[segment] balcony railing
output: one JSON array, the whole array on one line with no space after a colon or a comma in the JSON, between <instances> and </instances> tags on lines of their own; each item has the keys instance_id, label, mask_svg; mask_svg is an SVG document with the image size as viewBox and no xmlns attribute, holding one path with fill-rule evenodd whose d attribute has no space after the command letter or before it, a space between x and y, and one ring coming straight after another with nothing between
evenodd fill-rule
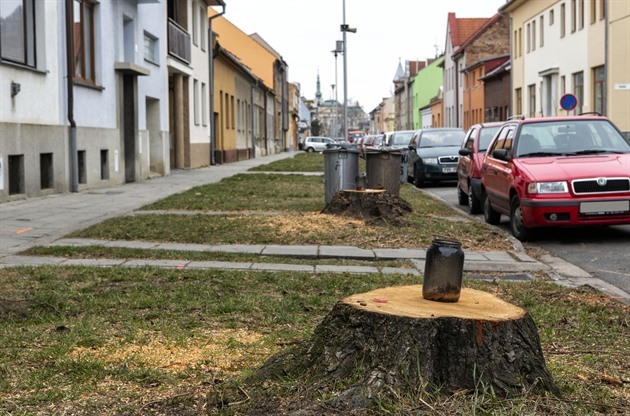
<instances>
[{"instance_id":1,"label":"balcony railing","mask_svg":"<svg viewBox=\"0 0 630 416\"><path fill-rule=\"evenodd\" d=\"M179 59L188 64L191 62L191 41L190 34L183 28L173 20L169 19L168 24L168 50L169 54Z\"/></svg>"}]
</instances>

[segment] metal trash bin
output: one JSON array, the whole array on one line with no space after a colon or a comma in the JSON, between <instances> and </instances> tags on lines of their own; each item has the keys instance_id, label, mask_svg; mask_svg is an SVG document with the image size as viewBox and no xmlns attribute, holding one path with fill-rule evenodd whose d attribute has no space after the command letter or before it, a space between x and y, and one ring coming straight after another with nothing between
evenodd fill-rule
<instances>
[{"instance_id":1,"label":"metal trash bin","mask_svg":"<svg viewBox=\"0 0 630 416\"><path fill-rule=\"evenodd\" d=\"M392 195L399 196L400 192L401 164L401 159L402 153L397 150L390 150L385 148L380 150L367 150L365 154L366 163L367 183L368 189L383 189Z\"/></svg>"},{"instance_id":2,"label":"metal trash bin","mask_svg":"<svg viewBox=\"0 0 630 416\"><path fill-rule=\"evenodd\" d=\"M358 174L359 158L359 151L355 149L338 146L331 146L323 151L324 159L325 176L324 180L325 186L325 202L327 205L338 191L348 189L356 189L356 178Z\"/></svg>"}]
</instances>

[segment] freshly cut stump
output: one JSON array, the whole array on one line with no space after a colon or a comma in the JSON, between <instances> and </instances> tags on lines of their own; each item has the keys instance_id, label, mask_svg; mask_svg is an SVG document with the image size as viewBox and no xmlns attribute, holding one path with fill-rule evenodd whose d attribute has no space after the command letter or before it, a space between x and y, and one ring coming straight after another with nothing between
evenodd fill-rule
<instances>
[{"instance_id":1,"label":"freshly cut stump","mask_svg":"<svg viewBox=\"0 0 630 416\"><path fill-rule=\"evenodd\" d=\"M337 192L321 213L355 218L371 222L378 221L399 225L403 225L403 217L412 211L411 205L406 201L398 196L389 193L382 189L368 189L364 190L342 190Z\"/></svg>"},{"instance_id":2,"label":"freshly cut stump","mask_svg":"<svg viewBox=\"0 0 630 416\"><path fill-rule=\"evenodd\" d=\"M312 338L304 344L271 358L251 379L260 381L289 376L307 380L309 385L300 397L316 399L326 394L329 398L327 405L349 409L369 406L375 397L383 397L394 392L400 394L409 393L430 383L446 392L458 390L474 390L492 387L496 393L515 394L531 389L559 393L545 364L535 323L526 311L485 292L471 289L463 289L459 301L453 304L423 300L421 285L410 286L381 288L370 292L350 296L337 303L316 329Z\"/></svg>"}]
</instances>

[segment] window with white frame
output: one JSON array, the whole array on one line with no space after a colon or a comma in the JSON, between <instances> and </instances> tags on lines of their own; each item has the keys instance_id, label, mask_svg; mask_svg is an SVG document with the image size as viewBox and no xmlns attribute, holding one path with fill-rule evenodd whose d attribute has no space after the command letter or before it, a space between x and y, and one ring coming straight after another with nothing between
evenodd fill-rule
<instances>
[{"instance_id":1,"label":"window with white frame","mask_svg":"<svg viewBox=\"0 0 630 416\"><path fill-rule=\"evenodd\" d=\"M192 40L194 45L198 45L198 9L196 6L196 2L193 3L192 12Z\"/></svg>"},{"instance_id":2,"label":"window with white frame","mask_svg":"<svg viewBox=\"0 0 630 416\"><path fill-rule=\"evenodd\" d=\"M200 18L199 27L200 33L199 37L200 41L200 47L204 52L206 49L206 42L207 34L206 36L207 28L207 20L208 22L207 9L201 5L199 13L199 20Z\"/></svg>"},{"instance_id":3,"label":"window with white frame","mask_svg":"<svg viewBox=\"0 0 630 416\"><path fill-rule=\"evenodd\" d=\"M202 82L201 85L201 97L202 103L201 101L202 121L202 125L207 127L208 123L208 109L207 104L208 106L207 89L206 84Z\"/></svg>"},{"instance_id":4,"label":"window with white frame","mask_svg":"<svg viewBox=\"0 0 630 416\"><path fill-rule=\"evenodd\" d=\"M0 0L0 55L3 60L32 67L36 67L36 46L35 17L35 7L34 0Z\"/></svg>"},{"instance_id":5,"label":"window with white frame","mask_svg":"<svg viewBox=\"0 0 630 416\"><path fill-rule=\"evenodd\" d=\"M195 125L199 125L200 116L199 94L199 84L198 80L195 79L193 82L193 97L194 105L193 103L194 109L194 123Z\"/></svg>"},{"instance_id":6,"label":"window with white frame","mask_svg":"<svg viewBox=\"0 0 630 416\"><path fill-rule=\"evenodd\" d=\"M96 83L95 68L94 14L95 5L90 0L74 0L73 14L74 30L74 57L73 61L74 69L74 78L83 81L94 84Z\"/></svg>"},{"instance_id":7,"label":"window with white frame","mask_svg":"<svg viewBox=\"0 0 630 416\"><path fill-rule=\"evenodd\" d=\"M145 31L144 34L144 59L149 62L156 64L159 64L159 42L157 38L151 34Z\"/></svg>"}]
</instances>

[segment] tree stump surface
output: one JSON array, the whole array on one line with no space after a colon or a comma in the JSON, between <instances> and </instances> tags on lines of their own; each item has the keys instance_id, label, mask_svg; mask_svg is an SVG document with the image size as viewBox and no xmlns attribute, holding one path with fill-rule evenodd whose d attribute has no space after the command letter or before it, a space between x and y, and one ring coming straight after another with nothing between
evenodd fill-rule
<instances>
[{"instance_id":1,"label":"tree stump surface","mask_svg":"<svg viewBox=\"0 0 630 416\"><path fill-rule=\"evenodd\" d=\"M338 191L328 203L322 213L355 218L371 222L384 222L396 225L404 225L403 217L413 211L411 205L406 201L398 196L389 193L382 189L366 189L364 190L344 190Z\"/></svg>"},{"instance_id":2,"label":"tree stump surface","mask_svg":"<svg viewBox=\"0 0 630 416\"><path fill-rule=\"evenodd\" d=\"M471 289L463 289L459 301L454 303L436 302L423 299L421 285L389 287L350 296L337 303L316 329L311 339L272 357L248 380L253 383L290 377L308 380L308 385L300 394L300 401L311 399L313 403L321 402L323 396L327 397L326 405L339 409L349 410L372 406L375 398L400 396L431 384L448 393L459 390L474 391L491 388L499 394L517 394L531 390L559 392L545 364L535 323L526 311L485 292Z\"/></svg>"}]
</instances>

